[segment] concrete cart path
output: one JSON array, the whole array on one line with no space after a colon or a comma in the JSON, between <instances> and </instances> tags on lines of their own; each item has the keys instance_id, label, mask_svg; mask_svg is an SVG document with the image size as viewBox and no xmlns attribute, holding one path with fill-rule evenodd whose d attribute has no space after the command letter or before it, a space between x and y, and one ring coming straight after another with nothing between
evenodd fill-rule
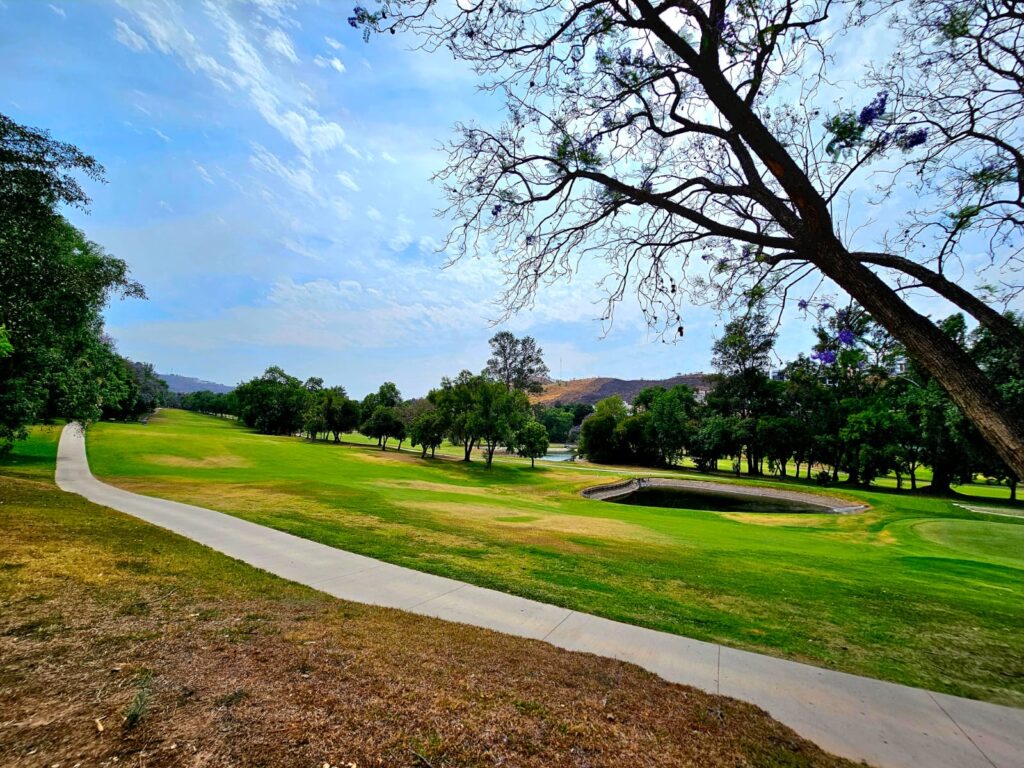
<instances>
[{"instance_id":1,"label":"concrete cart path","mask_svg":"<svg viewBox=\"0 0 1024 768\"><path fill-rule=\"evenodd\" d=\"M364 557L203 508L128 492L97 481L89 470L84 436L76 424L67 426L61 435L55 480L61 489L175 532L246 563L345 600L390 607L545 641L561 648L629 661L668 680L751 702L830 752L883 767L974 768L1021 768L1024 764L1024 709L1003 707L837 672L599 618Z\"/></svg>"}]
</instances>

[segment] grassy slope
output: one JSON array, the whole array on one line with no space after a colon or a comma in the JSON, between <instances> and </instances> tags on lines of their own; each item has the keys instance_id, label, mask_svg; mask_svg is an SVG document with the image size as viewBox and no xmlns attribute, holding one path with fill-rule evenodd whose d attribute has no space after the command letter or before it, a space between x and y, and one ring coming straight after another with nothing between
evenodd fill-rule
<instances>
[{"instance_id":1,"label":"grassy slope","mask_svg":"<svg viewBox=\"0 0 1024 768\"><path fill-rule=\"evenodd\" d=\"M234 424L172 410L151 420L148 426L100 424L89 433L89 451L94 472L128 489L200 504L339 547L398 563L633 623L913 685L1005 703L1024 705L1024 526L1014 519L984 517L955 507L950 501L884 492L842 491L872 504L870 512L852 517L727 515L617 505L581 499L579 488L616 477L554 466L536 469L510 462L487 469L448 460L423 461L411 455L255 435Z\"/></svg>"},{"instance_id":2,"label":"grassy slope","mask_svg":"<svg viewBox=\"0 0 1024 768\"><path fill-rule=\"evenodd\" d=\"M56 431L39 431L0 465L0 765L293 766L478 766L500 764L523 766L840 766L849 764L828 756L751 706L668 684L630 665L558 650L544 644L387 610L345 603L283 581L162 530L56 490L52 480Z\"/></svg>"}]
</instances>

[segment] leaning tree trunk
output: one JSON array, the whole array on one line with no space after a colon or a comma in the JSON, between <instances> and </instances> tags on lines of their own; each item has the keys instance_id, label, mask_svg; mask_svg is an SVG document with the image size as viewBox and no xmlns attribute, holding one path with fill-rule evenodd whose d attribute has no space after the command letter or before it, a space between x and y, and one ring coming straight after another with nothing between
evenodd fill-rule
<instances>
[{"instance_id":1,"label":"leaning tree trunk","mask_svg":"<svg viewBox=\"0 0 1024 768\"><path fill-rule=\"evenodd\" d=\"M943 387L985 439L1016 474L1024 474L1024 429L1001 405L1001 399L997 391L966 352L930 320L913 309L874 273L851 256L833 239L832 247L819 250L811 260L829 277L857 301L906 348L909 355L926 369Z\"/></svg>"},{"instance_id":2,"label":"leaning tree trunk","mask_svg":"<svg viewBox=\"0 0 1024 768\"><path fill-rule=\"evenodd\" d=\"M814 265L863 306L868 313L906 347L908 353L934 377L1017 476L1024 476L1024 428L1008 415L995 388L965 351L930 321L907 304L892 288L848 251L837 239L829 205L804 170L751 106L739 95L719 67L716 45L701 46L699 53L671 28L647 0L633 0L650 29L689 66L702 85L706 94L783 188L796 212L784 211L782 224L801 242L800 256Z\"/></svg>"}]
</instances>

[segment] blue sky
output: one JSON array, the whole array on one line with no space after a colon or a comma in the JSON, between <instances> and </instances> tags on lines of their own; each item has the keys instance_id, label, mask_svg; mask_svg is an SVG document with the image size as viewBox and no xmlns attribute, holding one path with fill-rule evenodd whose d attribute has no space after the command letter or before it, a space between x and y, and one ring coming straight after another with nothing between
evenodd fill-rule
<instances>
[{"instance_id":1,"label":"blue sky","mask_svg":"<svg viewBox=\"0 0 1024 768\"><path fill-rule=\"evenodd\" d=\"M444 375L483 367L502 278L487 260L466 261L443 271L444 256L435 252L448 227L432 213L444 202L429 178L444 160L438 149L456 120L498 121L500 104L475 89L475 75L443 55L407 50L411 40L385 36L366 42L346 24L349 4L253 0L247 3L150 0L99 2L0 0L0 51L6 75L0 90L0 109L19 122L50 129L56 137L77 144L105 164L108 184L92 186L92 213L72 216L91 238L128 262L149 293L149 301L116 302L107 312L108 329L124 355L153 362L159 370L233 383L277 363L299 377L319 375L360 395L391 379L408 395L423 394ZM609 333L598 321L600 293L587 275L543 292L534 309L501 326L538 339L555 376L659 377L708 368L712 340L721 321L710 308L694 308L685 315L685 341L666 345L646 329L632 304L624 305ZM810 346L809 322L793 316L784 325L778 352L788 358Z\"/></svg>"}]
</instances>

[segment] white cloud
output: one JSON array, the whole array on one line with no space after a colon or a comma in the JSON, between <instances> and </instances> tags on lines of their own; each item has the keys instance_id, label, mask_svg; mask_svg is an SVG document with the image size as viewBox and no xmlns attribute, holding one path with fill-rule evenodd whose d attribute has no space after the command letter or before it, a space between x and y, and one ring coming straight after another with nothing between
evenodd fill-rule
<instances>
[{"instance_id":1,"label":"white cloud","mask_svg":"<svg viewBox=\"0 0 1024 768\"><path fill-rule=\"evenodd\" d=\"M279 28L275 28L268 33L265 39L266 46L272 51L293 63L298 63L299 59L295 51L292 41L284 31Z\"/></svg>"},{"instance_id":2,"label":"white cloud","mask_svg":"<svg viewBox=\"0 0 1024 768\"><path fill-rule=\"evenodd\" d=\"M207 183L211 185L215 184L213 179L205 167L199 163L193 160L193 164L197 172L203 180Z\"/></svg>"},{"instance_id":3,"label":"white cloud","mask_svg":"<svg viewBox=\"0 0 1024 768\"><path fill-rule=\"evenodd\" d=\"M66 17L66 13L64 9L53 4L49 4L49 9L54 13L62 18Z\"/></svg>"},{"instance_id":4,"label":"white cloud","mask_svg":"<svg viewBox=\"0 0 1024 768\"><path fill-rule=\"evenodd\" d=\"M352 177L351 175L345 172L337 172L336 177L342 185L354 192L359 192L360 188L356 181Z\"/></svg>"},{"instance_id":5,"label":"white cloud","mask_svg":"<svg viewBox=\"0 0 1024 768\"><path fill-rule=\"evenodd\" d=\"M343 63L336 57L325 57L318 54L313 61L315 65L321 68L331 68L340 73L344 73L346 69Z\"/></svg>"},{"instance_id":6,"label":"white cloud","mask_svg":"<svg viewBox=\"0 0 1024 768\"><path fill-rule=\"evenodd\" d=\"M137 52L147 51L149 48L148 41L123 21L119 19L115 19L115 37L117 41L131 50Z\"/></svg>"},{"instance_id":7,"label":"white cloud","mask_svg":"<svg viewBox=\"0 0 1024 768\"><path fill-rule=\"evenodd\" d=\"M151 126L150 130L162 140L168 143L172 142L172 139L167 135L157 128Z\"/></svg>"},{"instance_id":8,"label":"white cloud","mask_svg":"<svg viewBox=\"0 0 1024 768\"><path fill-rule=\"evenodd\" d=\"M372 206L371 206L366 209L366 217L374 221L382 221L382 215L378 209Z\"/></svg>"},{"instance_id":9,"label":"white cloud","mask_svg":"<svg viewBox=\"0 0 1024 768\"><path fill-rule=\"evenodd\" d=\"M386 151L382 151L380 154L381 158L386 161L393 164L397 164L398 160L392 155Z\"/></svg>"},{"instance_id":10,"label":"white cloud","mask_svg":"<svg viewBox=\"0 0 1024 768\"><path fill-rule=\"evenodd\" d=\"M173 213L174 211L173 207L165 200L159 200L159 206L160 208L169 212Z\"/></svg>"},{"instance_id":11,"label":"white cloud","mask_svg":"<svg viewBox=\"0 0 1024 768\"><path fill-rule=\"evenodd\" d=\"M250 162L256 167L284 181L295 190L315 201L322 201L322 197L314 180L311 167L307 161L302 162L296 167L290 167L283 162L274 154L259 144L253 146L253 153L250 157Z\"/></svg>"},{"instance_id":12,"label":"white cloud","mask_svg":"<svg viewBox=\"0 0 1024 768\"><path fill-rule=\"evenodd\" d=\"M321 115L308 87L276 76L266 65L242 24L231 15L231 7L209 0L202 5L214 31L221 36L226 58L220 59L209 51L210 46L194 32L181 7L172 0L121 0L122 6L133 15L153 46L162 53L177 56L190 71L204 75L218 86L228 91L241 90L261 117L305 155L325 152L342 145L345 133L341 126ZM283 20L289 3L262 0L258 5L267 16ZM295 51L282 31L283 41L271 32L275 44L287 42L286 50Z\"/></svg>"},{"instance_id":13,"label":"white cloud","mask_svg":"<svg viewBox=\"0 0 1024 768\"><path fill-rule=\"evenodd\" d=\"M396 234L389 239L388 245L394 252L400 252L406 249L413 241L413 236L404 228L399 230Z\"/></svg>"},{"instance_id":14,"label":"white cloud","mask_svg":"<svg viewBox=\"0 0 1024 768\"><path fill-rule=\"evenodd\" d=\"M343 44L333 38L329 36L325 36L324 39L325 43L330 47L335 50L340 50L344 48Z\"/></svg>"}]
</instances>

